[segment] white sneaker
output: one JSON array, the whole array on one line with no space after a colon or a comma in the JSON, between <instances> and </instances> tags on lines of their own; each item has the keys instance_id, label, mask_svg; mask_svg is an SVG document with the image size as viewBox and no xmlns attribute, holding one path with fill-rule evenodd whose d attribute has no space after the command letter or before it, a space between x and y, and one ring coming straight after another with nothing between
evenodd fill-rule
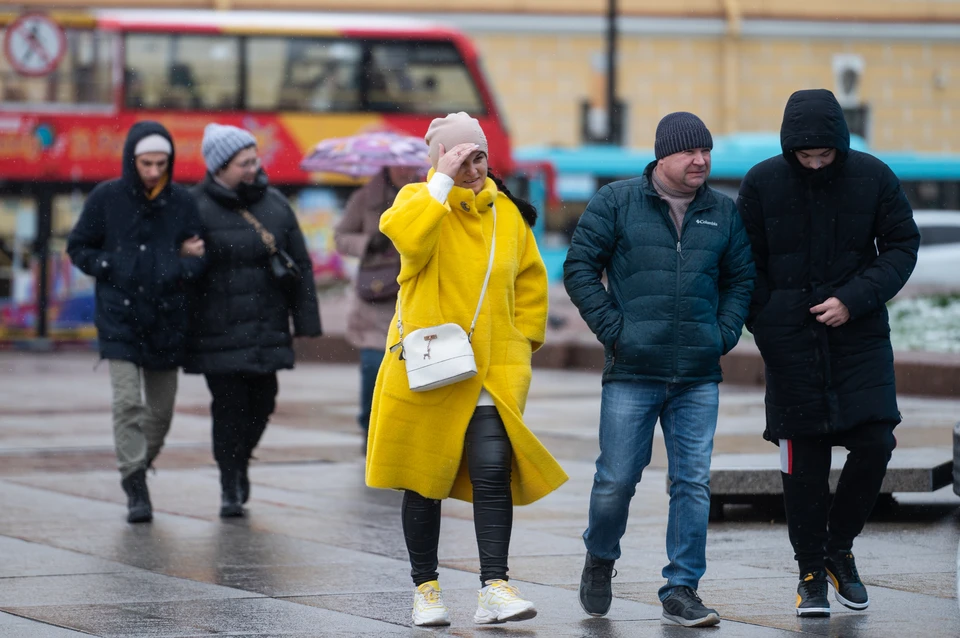
<instances>
[{"instance_id":1,"label":"white sneaker","mask_svg":"<svg viewBox=\"0 0 960 638\"><path fill-rule=\"evenodd\" d=\"M475 623L480 624L502 623L509 621L519 621L531 619L538 614L532 602L522 599L517 588L502 580L494 580L488 585L479 590L478 607L474 619Z\"/></svg>"},{"instance_id":2,"label":"white sneaker","mask_svg":"<svg viewBox=\"0 0 960 638\"><path fill-rule=\"evenodd\" d=\"M441 590L438 581L434 580L420 585L416 588L412 612L412 619L415 626L441 626L450 625L450 620L447 608L443 603Z\"/></svg>"}]
</instances>

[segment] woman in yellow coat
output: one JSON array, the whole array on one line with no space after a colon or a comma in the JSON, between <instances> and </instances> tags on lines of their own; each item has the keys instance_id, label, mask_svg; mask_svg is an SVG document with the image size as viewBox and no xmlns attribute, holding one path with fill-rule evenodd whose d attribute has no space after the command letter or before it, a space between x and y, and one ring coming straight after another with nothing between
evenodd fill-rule
<instances>
[{"instance_id":1,"label":"woman in yellow coat","mask_svg":"<svg viewBox=\"0 0 960 638\"><path fill-rule=\"evenodd\" d=\"M441 500L450 497L473 502L481 569L481 588L474 622L489 623L534 618L535 606L508 583L507 564L513 505L528 504L552 492L568 478L564 471L522 421L531 375L531 354L544 343L547 312L547 274L531 228L537 212L530 204L514 196L487 171L487 143L478 121L461 112L433 120L426 135L433 167L427 182L405 186L380 221L380 230L392 240L401 256L400 295L404 335L420 328L451 322L469 328L480 298L495 226L495 255L488 285L472 341L478 372L473 378L426 392L411 392L399 351L387 353L377 379L369 430L366 476L368 486L404 490L402 522L416 588L412 616L415 625L445 625L450 623L437 578ZM387 345L400 343L396 315L388 336Z\"/></svg>"}]
</instances>

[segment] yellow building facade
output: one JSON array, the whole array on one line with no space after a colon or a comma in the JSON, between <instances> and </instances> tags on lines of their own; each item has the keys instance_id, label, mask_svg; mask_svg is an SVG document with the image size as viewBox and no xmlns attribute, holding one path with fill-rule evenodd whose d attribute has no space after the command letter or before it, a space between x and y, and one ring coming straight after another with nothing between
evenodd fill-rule
<instances>
[{"instance_id":1,"label":"yellow building facade","mask_svg":"<svg viewBox=\"0 0 960 638\"><path fill-rule=\"evenodd\" d=\"M698 113L716 134L778 130L784 104L792 91L802 88L824 87L843 93L841 71L852 70L858 79L852 100L869 108L867 140L876 149L960 152L960 64L960 2L872 0L685 0L619 0L618 97L627 104L626 141L631 146L652 147L654 127L663 114L680 109ZM484 0L482 14L468 6L436 12L436 0L281 0L270 6L278 10L369 11L412 14L463 29L476 43L516 145L545 144L569 146L580 144L583 101L603 106L606 0ZM97 6L148 6L152 8L257 9L263 6L258 0L101 0ZM20 3L19 8L76 8L90 4L76 0L32 0Z\"/></svg>"},{"instance_id":2,"label":"yellow building facade","mask_svg":"<svg viewBox=\"0 0 960 638\"><path fill-rule=\"evenodd\" d=\"M779 130L784 104L791 93L797 89L822 87L838 91L833 62L840 57L863 61L859 100L869 107L868 139L875 148L932 151L960 151L960 59L960 42L889 41L817 39L718 38L623 34L619 42L618 96L627 103L627 135L630 146L652 146L654 128L662 115L679 109L698 113L716 133ZM507 116L515 143L569 145L580 143L580 102L603 89L593 77L603 72L593 61L604 52L602 36L559 37L545 33L520 37L498 34L479 34L474 36Z\"/></svg>"}]
</instances>

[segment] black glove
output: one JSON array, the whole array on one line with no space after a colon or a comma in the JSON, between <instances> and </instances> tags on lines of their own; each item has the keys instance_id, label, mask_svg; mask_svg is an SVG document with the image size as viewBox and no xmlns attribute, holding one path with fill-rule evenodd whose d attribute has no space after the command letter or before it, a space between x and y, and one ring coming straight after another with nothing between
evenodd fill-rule
<instances>
[{"instance_id":1,"label":"black glove","mask_svg":"<svg viewBox=\"0 0 960 638\"><path fill-rule=\"evenodd\" d=\"M372 236L367 245L367 252L373 254L382 253L389 249L392 245L392 241L384 234L378 231L377 233Z\"/></svg>"}]
</instances>

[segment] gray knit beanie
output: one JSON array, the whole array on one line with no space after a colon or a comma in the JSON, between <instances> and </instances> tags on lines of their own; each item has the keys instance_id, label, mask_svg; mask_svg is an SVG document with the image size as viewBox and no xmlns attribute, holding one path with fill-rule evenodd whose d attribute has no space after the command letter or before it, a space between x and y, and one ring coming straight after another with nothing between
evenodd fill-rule
<instances>
[{"instance_id":1,"label":"gray knit beanie","mask_svg":"<svg viewBox=\"0 0 960 638\"><path fill-rule=\"evenodd\" d=\"M713 142L711 134L701 119L692 113L684 112L674 112L663 117L657 126L655 142L655 156L658 160L673 154L689 150L704 148L713 149Z\"/></svg>"},{"instance_id":2,"label":"gray knit beanie","mask_svg":"<svg viewBox=\"0 0 960 638\"><path fill-rule=\"evenodd\" d=\"M248 131L234 126L211 123L205 127L201 148L206 166L211 173L215 173L225 166L240 151L249 147L256 146L256 138Z\"/></svg>"}]
</instances>

